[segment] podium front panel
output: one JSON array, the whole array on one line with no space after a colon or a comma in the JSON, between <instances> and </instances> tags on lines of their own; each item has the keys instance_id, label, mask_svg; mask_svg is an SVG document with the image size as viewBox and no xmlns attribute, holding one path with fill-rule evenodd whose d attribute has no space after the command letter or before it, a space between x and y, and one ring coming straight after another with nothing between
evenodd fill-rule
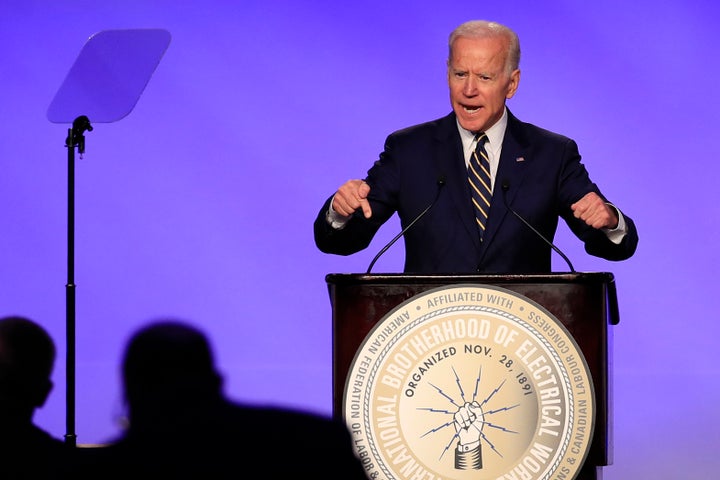
<instances>
[{"instance_id":1,"label":"podium front panel","mask_svg":"<svg viewBox=\"0 0 720 480\"><path fill-rule=\"evenodd\" d=\"M415 275L391 274L387 275L331 274L326 277L332 308L333 336L333 414L341 418L346 378L356 353L367 335L386 314L405 301L427 290L461 284L478 284L501 287L526 297L546 309L562 323L574 339L585 358L593 381L596 417L593 437L585 465L603 466L612 464L612 364L612 330L608 325L617 323L617 309L613 275L608 273L575 273L571 274L528 275Z\"/></svg>"}]
</instances>

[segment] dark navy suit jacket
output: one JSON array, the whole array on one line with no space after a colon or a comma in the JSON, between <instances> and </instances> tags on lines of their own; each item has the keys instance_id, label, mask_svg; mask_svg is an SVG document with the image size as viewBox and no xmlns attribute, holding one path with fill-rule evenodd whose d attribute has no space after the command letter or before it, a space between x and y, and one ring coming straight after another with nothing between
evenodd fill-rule
<instances>
[{"instance_id":1,"label":"dark navy suit jacket","mask_svg":"<svg viewBox=\"0 0 720 480\"><path fill-rule=\"evenodd\" d=\"M623 212L629 232L619 245L612 243L605 234L574 218L570 205L592 190L605 198L590 178L573 140L519 120L509 112L485 235L481 242L475 221L461 141L454 113L439 119L397 131L387 137L383 152L368 172L365 180L371 188L368 198L373 212L372 218L365 219L359 210L343 229L334 230L325 219L332 197L327 199L314 222L315 243L322 252L348 255L366 248L381 225L397 211L403 229L436 199L432 207L405 235L405 273L435 273L442 274L465 273L549 273L551 269L551 247L507 209L503 197L503 193L509 205L547 239L554 240L559 218L563 218L573 232L584 244L589 254L610 260L625 260L634 253L639 238L633 220Z\"/></svg>"}]
</instances>

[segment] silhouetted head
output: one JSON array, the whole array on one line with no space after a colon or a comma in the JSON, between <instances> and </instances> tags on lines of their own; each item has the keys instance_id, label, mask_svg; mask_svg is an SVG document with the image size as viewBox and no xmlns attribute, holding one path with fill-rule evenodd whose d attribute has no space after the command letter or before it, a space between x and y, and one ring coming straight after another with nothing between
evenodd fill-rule
<instances>
[{"instance_id":1,"label":"silhouetted head","mask_svg":"<svg viewBox=\"0 0 720 480\"><path fill-rule=\"evenodd\" d=\"M31 421L33 411L37 408L43 406L53 386L51 376L56 355L56 350L53 340L43 327L27 318L16 316L0 318L0 409L3 415L18 415L18 420Z\"/></svg>"},{"instance_id":2,"label":"silhouetted head","mask_svg":"<svg viewBox=\"0 0 720 480\"><path fill-rule=\"evenodd\" d=\"M175 320L161 320L142 327L132 335L127 345L122 365L122 372L126 402L129 408L131 421L136 420L139 413L150 415L160 411L165 411L215 399L220 396L222 380L215 367L213 355L209 341L201 331L187 323Z\"/></svg>"}]
</instances>

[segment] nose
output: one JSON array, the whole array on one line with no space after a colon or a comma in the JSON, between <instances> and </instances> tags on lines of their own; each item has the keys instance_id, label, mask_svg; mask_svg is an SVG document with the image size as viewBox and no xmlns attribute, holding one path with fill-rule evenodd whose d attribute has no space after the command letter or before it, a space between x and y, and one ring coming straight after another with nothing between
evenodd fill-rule
<instances>
[{"instance_id":1,"label":"nose","mask_svg":"<svg viewBox=\"0 0 720 480\"><path fill-rule=\"evenodd\" d=\"M465 78L462 91L464 95L470 97L477 95L478 90L477 87L477 80L473 75L469 75Z\"/></svg>"}]
</instances>

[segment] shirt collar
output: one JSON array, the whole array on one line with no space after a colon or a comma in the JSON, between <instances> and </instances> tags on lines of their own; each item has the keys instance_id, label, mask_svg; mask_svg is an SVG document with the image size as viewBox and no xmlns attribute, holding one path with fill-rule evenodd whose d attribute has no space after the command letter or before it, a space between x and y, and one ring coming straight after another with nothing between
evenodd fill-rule
<instances>
[{"instance_id":1,"label":"shirt collar","mask_svg":"<svg viewBox=\"0 0 720 480\"><path fill-rule=\"evenodd\" d=\"M504 136L505 131L507 126L508 118L507 108L505 108L499 121L485 131L487 138L486 146L490 149L496 152L500 150ZM456 118L457 126L464 146L467 151L470 147L476 134L461 127Z\"/></svg>"}]
</instances>

